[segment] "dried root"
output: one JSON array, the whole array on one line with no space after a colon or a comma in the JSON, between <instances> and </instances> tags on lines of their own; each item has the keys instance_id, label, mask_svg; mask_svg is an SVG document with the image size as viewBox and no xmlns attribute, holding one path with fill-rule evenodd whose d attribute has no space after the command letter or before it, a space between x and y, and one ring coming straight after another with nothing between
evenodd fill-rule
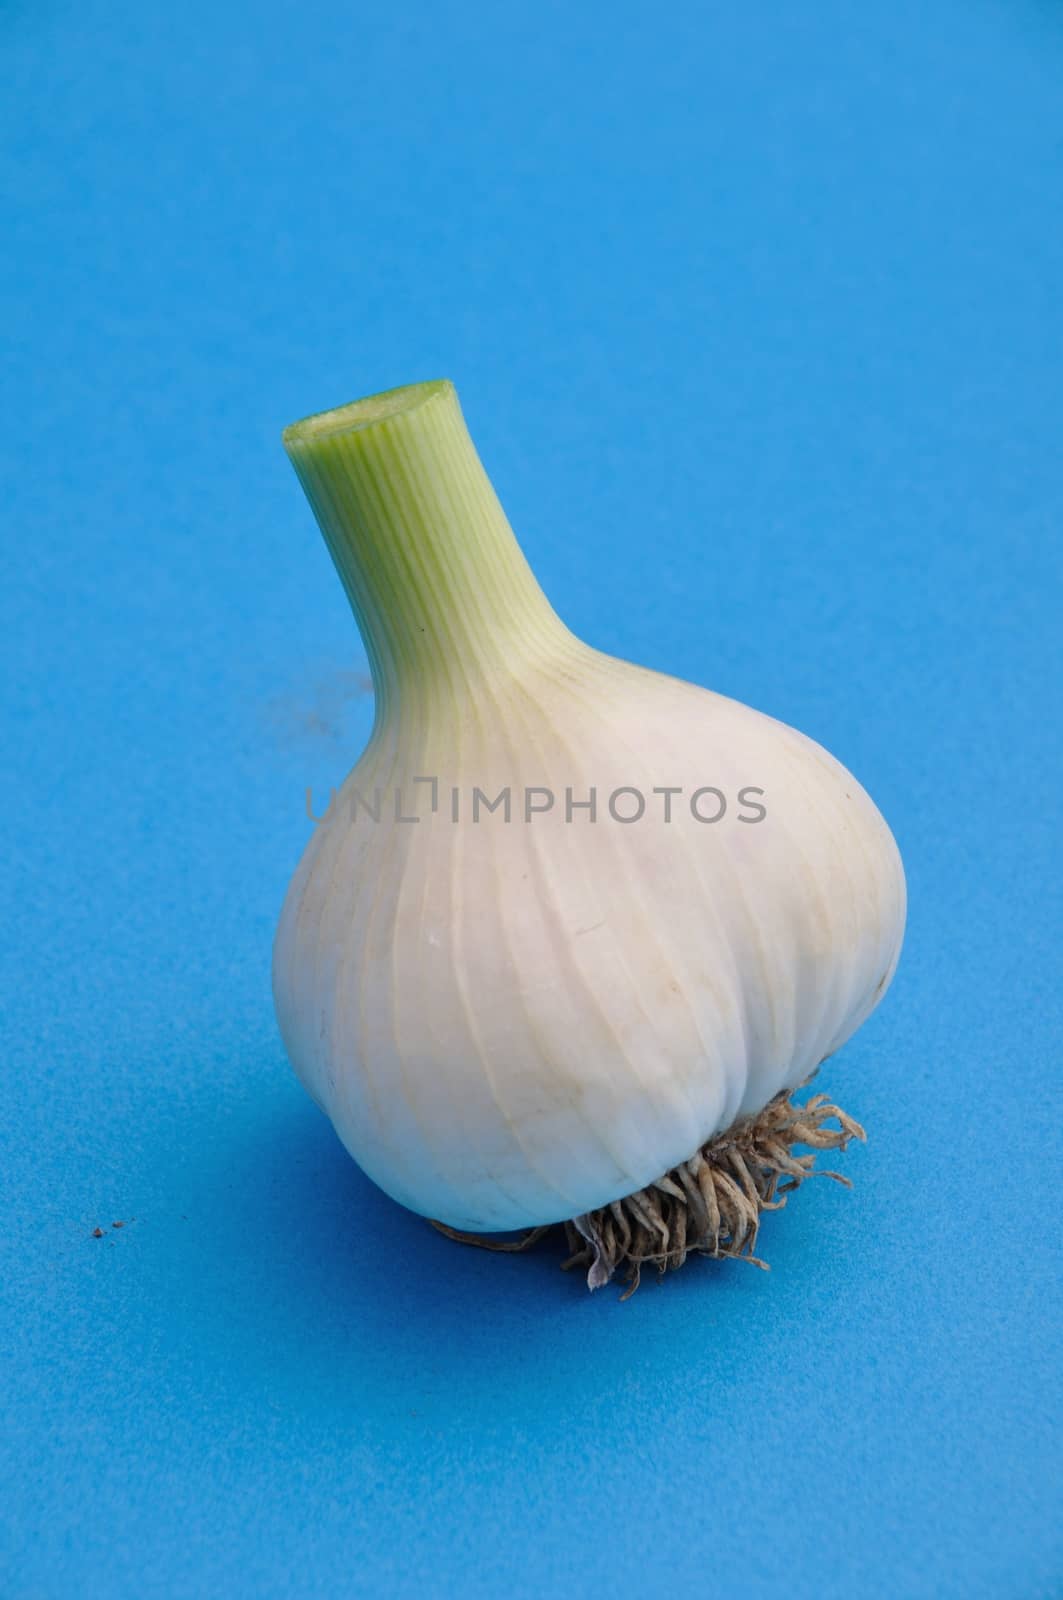
<instances>
[{"instance_id":1,"label":"dried root","mask_svg":"<svg viewBox=\"0 0 1063 1600\"><path fill-rule=\"evenodd\" d=\"M815 1170L816 1151L845 1148L851 1139L865 1140L864 1129L820 1093L800 1106L784 1091L756 1115L710 1140L690 1159L635 1194L563 1223L571 1254L563 1269L586 1268L589 1289L603 1287L622 1269L630 1286L623 1299L636 1291L644 1265L656 1267L659 1275L683 1265L691 1253L745 1261L765 1269L768 1265L754 1254L762 1212L783 1208L788 1194L810 1176L822 1175L851 1187L843 1174ZM432 1225L454 1240L493 1250L524 1251L552 1231L550 1225L533 1228L516 1240L497 1240L488 1235L462 1233L437 1222ZM807 1146L810 1153L795 1156L794 1146Z\"/></svg>"}]
</instances>

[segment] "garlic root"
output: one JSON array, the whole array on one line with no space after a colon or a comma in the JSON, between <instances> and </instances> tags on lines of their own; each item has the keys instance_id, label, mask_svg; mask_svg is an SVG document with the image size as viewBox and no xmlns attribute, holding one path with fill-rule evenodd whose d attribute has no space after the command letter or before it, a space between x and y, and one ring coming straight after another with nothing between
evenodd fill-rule
<instances>
[{"instance_id":1,"label":"garlic root","mask_svg":"<svg viewBox=\"0 0 1063 1600\"><path fill-rule=\"evenodd\" d=\"M655 1266L659 1277L684 1265L691 1254L744 1261L768 1271L768 1264L754 1254L762 1212L784 1208L788 1195L810 1177L822 1175L851 1188L850 1180L841 1173L815 1168L816 1151L845 1149L852 1139L866 1141L864 1128L820 1093L800 1105L789 1091L782 1091L760 1112L712 1138L689 1159L645 1188L607 1206L555 1226L563 1226L571 1253L562 1270L585 1267L590 1291L605 1286L619 1270L626 1273L626 1300L639 1286L643 1267ZM433 1226L452 1240L497 1252L523 1253L553 1231L555 1225L537 1226L513 1240L465 1232L433 1220ZM808 1146L808 1154L794 1155L795 1146Z\"/></svg>"}]
</instances>

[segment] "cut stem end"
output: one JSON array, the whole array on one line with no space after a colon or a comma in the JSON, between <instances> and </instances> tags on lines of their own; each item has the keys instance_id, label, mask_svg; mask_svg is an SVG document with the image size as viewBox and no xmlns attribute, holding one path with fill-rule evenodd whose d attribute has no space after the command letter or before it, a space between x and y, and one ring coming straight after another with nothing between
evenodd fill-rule
<instances>
[{"instance_id":1,"label":"cut stem end","mask_svg":"<svg viewBox=\"0 0 1063 1600\"><path fill-rule=\"evenodd\" d=\"M287 450L301 444L359 431L373 424L412 411L437 395L453 393L453 384L444 379L403 386L308 416L283 429L282 442Z\"/></svg>"}]
</instances>

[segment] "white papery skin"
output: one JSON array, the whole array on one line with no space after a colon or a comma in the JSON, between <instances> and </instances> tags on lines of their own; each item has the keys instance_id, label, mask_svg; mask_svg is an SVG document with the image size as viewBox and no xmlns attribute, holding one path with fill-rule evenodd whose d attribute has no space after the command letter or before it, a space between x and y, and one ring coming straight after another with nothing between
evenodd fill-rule
<instances>
[{"instance_id":1,"label":"white papery skin","mask_svg":"<svg viewBox=\"0 0 1063 1600\"><path fill-rule=\"evenodd\" d=\"M285 900L274 952L274 992L281 1031L294 1068L365 1172L401 1204L463 1230L496 1231L566 1220L633 1193L692 1155L711 1137L800 1083L864 1021L885 993L900 954L906 890L896 842L866 792L822 747L781 723L716 694L606 656L582 644L557 620L526 566L476 457L448 383L394 392L299 424L284 437L350 596L368 648L377 694L377 721L370 744L311 838ZM608 797L619 788L640 790L646 813L626 825L609 814ZM719 822L696 821L689 797L710 784L728 799ZM474 787L491 799L508 787L513 811L471 815ZM525 821L525 790L549 789L555 804ZM762 789L763 820L737 801L746 788ZM354 790L370 804L381 790L381 821L354 805ZM596 791L597 820L565 800L584 801ZM630 816L638 801L625 793L616 808ZM666 822L664 787L679 789ZM452 820L452 788L459 790L460 821Z\"/></svg>"}]
</instances>

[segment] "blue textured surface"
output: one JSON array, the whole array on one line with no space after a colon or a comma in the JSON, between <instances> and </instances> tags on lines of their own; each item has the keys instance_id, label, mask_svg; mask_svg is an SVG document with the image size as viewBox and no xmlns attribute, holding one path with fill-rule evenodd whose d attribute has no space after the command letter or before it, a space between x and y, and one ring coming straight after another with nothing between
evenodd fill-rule
<instances>
[{"instance_id":1,"label":"blue textured surface","mask_svg":"<svg viewBox=\"0 0 1063 1600\"><path fill-rule=\"evenodd\" d=\"M3 8L4 364L3 800L0 1589L5 1597L717 1595L1032 1599L1060 1594L1059 1251L1047 1226L1060 1159L1060 860L1063 12L1036 0L633 6L143 5L42 0ZM371 720L361 652L323 546L278 442L280 426L307 411L436 374L455 378L480 450L543 583L567 621L597 644L738 696L806 729L853 767L894 826L909 870L912 919L902 969L886 1006L831 1066L826 1084L871 1132L845 1160L856 1191L812 1184L762 1235L772 1273L701 1263L622 1305L558 1273L555 1255L494 1259L451 1246L369 1188L289 1074L272 1017L268 954L278 905L307 833L302 793L347 771Z\"/></svg>"}]
</instances>

